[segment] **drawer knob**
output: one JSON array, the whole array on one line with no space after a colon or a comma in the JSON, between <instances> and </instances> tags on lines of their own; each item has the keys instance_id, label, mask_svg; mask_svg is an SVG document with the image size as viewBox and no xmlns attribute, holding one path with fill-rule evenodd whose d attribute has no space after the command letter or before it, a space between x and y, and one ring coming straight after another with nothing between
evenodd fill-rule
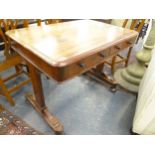
<instances>
[{"instance_id":1,"label":"drawer knob","mask_svg":"<svg viewBox=\"0 0 155 155\"><path fill-rule=\"evenodd\" d=\"M79 65L80 67L85 68L86 66L86 64L82 62L80 62Z\"/></svg>"},{"instance_id":2,"label":"drawer knob","mask_svg":"<svg viewBox=\"0 0 155 155\"><path fill-rule=\"evenodd\" d=\"M125 42L130 45L133 43L130 41Z\"/></svg>"},{"instance_id":3,"label":"drawer knob","mask_svg":"<svg viewBox=\"0 0 155 155\"><path fill-rule=\"evenodd\" d=\"M119 50L122 48L120 47L116 45L115 44L115 48Z\"/></svg>"},{"instance_id":4,"label":"drawer knob","mask_svg":"<svg viewBox=\"0 0 155 155\"><path fill-rule=\"evenodd\" d=\"M106 56L102 53L99 53L99 55L103 58Z\"/></svg>"}]
</instances>

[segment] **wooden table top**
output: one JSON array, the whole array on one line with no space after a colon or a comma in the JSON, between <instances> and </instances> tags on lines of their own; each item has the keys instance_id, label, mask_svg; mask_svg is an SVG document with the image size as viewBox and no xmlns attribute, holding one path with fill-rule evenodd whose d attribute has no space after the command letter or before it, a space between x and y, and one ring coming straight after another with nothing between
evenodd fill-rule
<instances>
[{"instance_id":1,"label":"wooden table top","mask_svg":"<svg viewBox=\"0 0 155 155\"><path fill-rule=\"evenodd\" d=\"M61 23L47 25L39 26L35 26L27 28L17 29L9 31L6 33L10 38L38 56L42 59L48 63L53 66L59 67L67 65L77 61L104 49L108 47L116 44L124 40L137 36L138 33L135 31L103 23L91 20L76 20L78 21L73 21Z\"/></svg>"}]
</instances>

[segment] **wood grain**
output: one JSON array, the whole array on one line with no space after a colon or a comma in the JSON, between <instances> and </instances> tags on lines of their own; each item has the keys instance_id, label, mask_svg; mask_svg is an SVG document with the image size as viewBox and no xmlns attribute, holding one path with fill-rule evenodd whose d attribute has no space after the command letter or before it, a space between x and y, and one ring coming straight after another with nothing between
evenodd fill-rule
<instances>
[{"instance_id":1,"label":"wood grain","mask_svg":"<svg viewBox=\"0 0 155 155\"><path fill-rule=\"evenodd\" d=\"M53 66L60 67L68 65L81 59L96 53L108 47L116 44L124 40L137 36L138 33L132 30L130 30L103 23L91 20L79 20L75 21L53 24L36 27L32 27L20 29L9 31L6 34L13 40L20 44L27 49L34 53L34 54Z\"/></svg>"}]
</instances>

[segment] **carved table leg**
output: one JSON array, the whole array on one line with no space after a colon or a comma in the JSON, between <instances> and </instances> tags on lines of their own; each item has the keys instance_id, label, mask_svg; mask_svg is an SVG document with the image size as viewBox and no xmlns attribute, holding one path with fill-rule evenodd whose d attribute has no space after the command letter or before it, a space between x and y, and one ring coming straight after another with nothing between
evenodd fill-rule
<instances>
[{"instance_id":1,"label":"carved table leg","mask_svg":"<svg viewBox=\"0 0 155 155\"><path fill-rule=\"evenodd\" d=\"M29 72L31 78L34 94L35 95L29 94L27 94L26 97L27 99L32 105L42 116L53 130L53 131L57 133L61 133L63 130L63 126L58 119L49 112L47 107L46 107L44 98L42 85L41 80L40 74L38 70L32 65L29 63L28 62Z\"/></svg>"}]
</instances>

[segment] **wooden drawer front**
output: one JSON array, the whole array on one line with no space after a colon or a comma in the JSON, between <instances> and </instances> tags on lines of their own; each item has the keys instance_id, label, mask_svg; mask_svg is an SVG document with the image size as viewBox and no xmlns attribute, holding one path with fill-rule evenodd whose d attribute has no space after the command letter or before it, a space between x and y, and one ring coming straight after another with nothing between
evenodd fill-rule
<instances>
[{"instance_id":1,"label":"wooden drawer front","mask_svg":"<svg viewBox=\"0 0 155 155\"><path fill-rule=\"evenodd\" d=\"M109 57L111 57L115 55L117 55L117 53L126 48L128 48L132 46L133 44L132 40L127 40L125 41L113 46L110 48Z\"/></svg>"},{"instance_id":2,"label":"wooden drawer front","mask_svg":"<svg viewBox=\"0 0 155 155\"><path fill-rule=\"evenodd\" d=\"M119 44L114 46L116 49L121 50L122 50L131 46L133 44L129 41L125 41L121 43L119 43Z\"/></svg>"},{"instance_id":3,"label":"wooden drawer front","mask_svg":"<svg viewBox=\"0 0 155 155\"><path fill-rule=\"evenodd\" d=\"M62 69L63 71L61 72L63 79L61 80L66 80L72 77L79 75L101 63L102 63L109 54L108 51L105 50L97 54L90 56L89 57L84 59L80 61L70 65Z\"/></svg>"},{"instance_id":4,"label":"wooden drawer front","mask_svg":"<svg viewBox=\"0 0 155 155\"><path fill-rule=\"evenodd\" d=\"M63 67L59 73L60 73L59 76L61 80L59 81L63 81L69 79L73 77L81 74L101 63L117 54L119 52L123 49L129 47L131 44L128 43L128 41L123 41L125 42L122 42L118 44L104 50L98 53L88 57L80 61L75 63L68 66Z\"/></svg>"}]
</instances>

